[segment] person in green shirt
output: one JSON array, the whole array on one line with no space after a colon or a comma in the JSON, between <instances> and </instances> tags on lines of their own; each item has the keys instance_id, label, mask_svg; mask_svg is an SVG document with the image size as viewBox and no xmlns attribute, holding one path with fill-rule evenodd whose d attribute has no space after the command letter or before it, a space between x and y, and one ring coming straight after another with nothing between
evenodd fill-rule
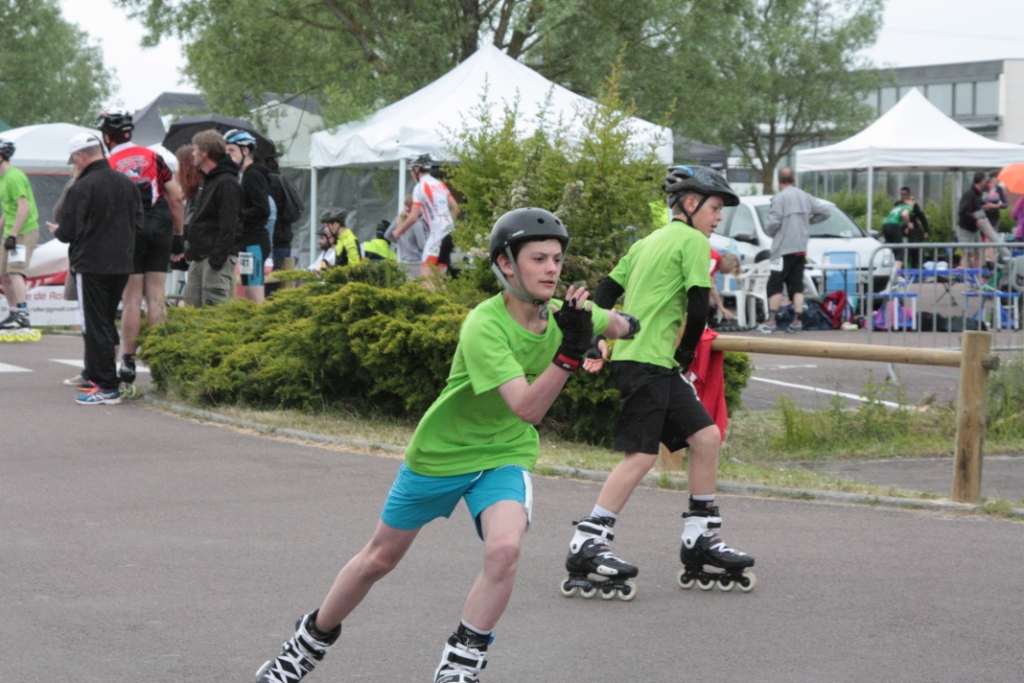
<instances>
[{"instance_id":1,"label":"person in green shirt","mask_svg":"<svg viewBox=\"0 0 1024 683\"><path fill-rule=\"evenodd\" d=\"M386 239L385 234L390 226L390 222L386 220L382 220L378 224L375 230L375 239L363 243L363 250L367 259L372 261L383 260L397 261L396 254L392 251L390 242Z\"/></svg>"},{"instance_id":2,"label":"person in green shirt","mask_svg":"<svg viewBox=\"0 0 1024 683\"><path fill-rule=\"evenodd\" d=\"M707 322L711 282L709 235L722 219L722 207L739 205L739 199L722 175L707 167L671 166L663 187L674 215L671 223L635 243L595 291L596 306L608 309L625 293L624 307L643 321L643 328L633 339L616 342L611 357L611 368L622 399L614 433L614 444L625 456L608 477L590 514L577 524L565 564L569 575L561 589L568 598L581 591L585 598L600 590L605 598L624 587L639 571L636 566L615 556L608 544L615 538L612 529L631 494L656 461L661 442L672 452L690 447L688 482L690 495L682 536L680 586L689 589L698 580L705 589L717 582L726 591L738 583L744 591L752 589L756 580L746 569L754 564L754 558L728 547L716 534L722 523L715 500L720 431L698 398L688 371ZM607 345L598 339L597 365L607 356ZM677 333L685 318L685 327L677 347ZM719 569L715 572L705 572L705 564Z\"/></svg>"},{"instance_id":3,"label":"person in green shirt","mask_svg":"<svg viewBox=\"0 0 1024 683\"><path fill-rule=\"evenodd\" d=\"M25 173L11 165L11 159L15 151L15 145L8 140L0 139L0 231L3 243L0 249L0 278L9 309L9 316L0 323L0 330L29 329L30 323L26 295L26 277L33 250L38 238L38 213L32 189Z\"/></svg>"},{"instance_id":4,"label":"person in green shirt","mask_svg":"<svg viewBox=\"0 0 1024 683\"><path fill-rule=\"evenodd\" d=\"M343 209L332 207L321 212L320 219L323 228L329 232L334 240L334 246L336 254L336 266L352 265L361 261L363 257L359 243L352 230L347 227L346 222L349 213Z\"/></svg>"},{"instance_id":5,"label":"person in green shirt","mask_svg":"<svg viewBox=\"0 0 1024 683\"><path fill-rule=\"evenodd\" d=\"M523 537L529 525L532 502L531 470L539 453L536 427L565 385L570 373L580 368L594 332L620 338L638 330L640 324L619 314L592 307L585 288L568 287L565 303L553 299L570 237L557 216L540 208L522 208L504 214L495 222L490 239L491 265L506 291L479 304L463 321L447 385L419 423L371 540L340 572L321 607L300 618L295 635L285 642L280 655L264 664L257 674L258 683L295 683L314 668L340 636L342 621L355 609L375 583L396 567L424 525L439 517L449 517L461 498L465 500L484 545L483 568L465 603L460 624L447 641L435 677L436 683L477 683L496 624L511 597Z\"/></svg>"},{"instance_id":6,"label":"person in green shirt","mask_svg":"<svg viewBox=\"0 0 1024 683\"><path fill-rule=\"evenodd\" d=\"M883 237L886 244L902 244L908 241L910 233L913 228L912 204L900 202L888 213L882 224ZM893 249L894 257L896 261L895 268L898 271L906 261L906 249Z\"/></svg>"}]
</instances>

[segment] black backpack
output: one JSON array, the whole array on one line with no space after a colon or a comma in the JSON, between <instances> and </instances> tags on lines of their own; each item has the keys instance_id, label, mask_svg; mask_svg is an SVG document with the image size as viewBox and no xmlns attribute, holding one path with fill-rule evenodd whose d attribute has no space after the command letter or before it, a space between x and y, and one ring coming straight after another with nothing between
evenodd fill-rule
<instances>
[{"instance_id":1,"label":"black backpack","mask_svg":"<svg viewBox=\"0 0 1024 683\"><path fill-rule=\"evenodd\" d=\"M276 178L280 184L284 200L281 206L277 207L278 212L277 219L278 221L290 224L298 220L305 209L303 199L298 189L292 181L282 174L273 174L272 179Z\"/></svg>"}]
</instances>

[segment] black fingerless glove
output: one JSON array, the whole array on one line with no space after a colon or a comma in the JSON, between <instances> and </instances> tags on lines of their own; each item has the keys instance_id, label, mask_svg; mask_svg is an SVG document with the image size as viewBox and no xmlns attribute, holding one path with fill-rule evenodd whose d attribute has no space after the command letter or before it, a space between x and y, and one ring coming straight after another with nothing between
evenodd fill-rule
<instances>
[{"instance_id":1,"label":"black fingerless glove","mask_svg":"<svg viewBox=\"0 0 1024 683\"><path fill-rule=\"evenodd\" d=\"M15 251L17 247L17 240L15 235L9 235L4 241L4 249L8 251Z\"/></svg>"},{"instance_id":2,"label":"black fingerless glove","mask_svg":"<svg viewBox=\"0 0 1024 683\"><path fill-rule=\"evenodd\" d=\"M172 247L171 251L172 255L184 254L185 248L185 241L183 235L173 235L172 242Z\"/></svg>"},{"instance_id":3,"label":"black fingerless glove","mask_svg":"<svg viewBox=\"0 0 1024 683\"><path fill-rule=\"evenodd\" d=\"M556 365L570 372L578 370L582 363L583 358L590 346L593 333L593 324L591 311L575 308L575 300L565 302L560 310L554 314L555 321L562 333L563 340L553 361Z\"/></svg>"},{"instance_id":4,"label":"black fingerless glove","mask_svg":"<svg viewBox=\"0 0 1024 683\"><path fill-rule=\"evenodd\" d=\"M674 355L674 360L678 363L678 367L681 374L686 375L694 359L694 352L679 346Z\"/></svg>"}]
</instances>

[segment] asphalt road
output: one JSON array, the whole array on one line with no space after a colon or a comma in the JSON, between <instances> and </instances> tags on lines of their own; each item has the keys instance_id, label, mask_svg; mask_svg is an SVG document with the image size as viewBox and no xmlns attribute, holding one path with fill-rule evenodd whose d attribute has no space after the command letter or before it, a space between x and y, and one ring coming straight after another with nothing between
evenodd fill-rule
<instances>
[{"instance_id":1,"label":"asphalt road","mask_svg":"<svg viewBox=\"0 0 1024 683\"><path fill-rule=\"evenodd\" d=\"M86 682L245 681L280 646L299 614L318 605L339 567L369 539L399 460L287 442L169 416L138 401L115 406L78 407L59 380L74 372L49 358L74 358L81 341L48 339L35 346L0 345L0 362L33 370L0 373L3 438L0 467L0 682ZM599 489L595 483L537 478L534 524L524 548L516 592L497 632L484 683L675 681L1021 681L1024 673L1020 522L796 501L721 496L726 541L757 556L758 587L750 594L680 590L675 584L683 493L638 489L617 528L616 550L642 568L635 602L565 599L557 591L572 521L589 511ZM452 518L428 525L400 567L382 582L347 622L340 642L309 681L429 681L445 638L458 622L461 606L480 565L481 545L462 506Z\"/></svg>"}]
</instances>

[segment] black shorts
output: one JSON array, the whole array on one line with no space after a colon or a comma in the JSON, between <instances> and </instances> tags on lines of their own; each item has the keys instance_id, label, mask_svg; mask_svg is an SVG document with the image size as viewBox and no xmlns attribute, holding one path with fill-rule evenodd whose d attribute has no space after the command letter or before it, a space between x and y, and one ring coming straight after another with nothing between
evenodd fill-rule
<instances>
[{"instance_id":1,"label":"black shorts","mask_svg":"<svg viewBox=\"0 0 1024 683\"><path fill-rule=\"evenodd\" d=\"M453 249L453 239L451 234L449 233L442 239L439 252L437 258L437 264L439 265L450 266L451 256Z\"/></svg>"},{"instance_id":2,"label":"black shorts","mask_svg":"<svg viewBox=\"0 0 1024 683\"><path fill-rule=\"evenodd\" d=\"M679 375L678 371L645 363L626 361L613 361L611 365L614 378L620 392L620 409L614 432L615 449L629 453L657 454L661 442L673 453L687 446L686 439L705 428L716 424L697 397L695 389Z\"/></svg>"},{"instance_id":3,"label":"black shorts","mask_svg":"<svg viewBox=\"0 0 1024 683\"><path fill-rule=\"evenodd\" d=\"M803 294L804 269L806 261L805 255L788 254L782 257L782 270L771 269L766 287L766 293L768 297L782 293L784 284L791 300L795 294Z\"/></svg>"},{"instance_id":4,"label":"black shorts","mask_svg":"<svg viewBox=\"0 0 1024 683\"><path fill-rule=\"evenodd\" d=\"M140 274L148 272L167 272L169 268L171 252L173 241L173 222L169 209L165 206L158 205L145 213L143 229L136 234L134 260L134 274Z\"/></svg>"}]
</instances>

